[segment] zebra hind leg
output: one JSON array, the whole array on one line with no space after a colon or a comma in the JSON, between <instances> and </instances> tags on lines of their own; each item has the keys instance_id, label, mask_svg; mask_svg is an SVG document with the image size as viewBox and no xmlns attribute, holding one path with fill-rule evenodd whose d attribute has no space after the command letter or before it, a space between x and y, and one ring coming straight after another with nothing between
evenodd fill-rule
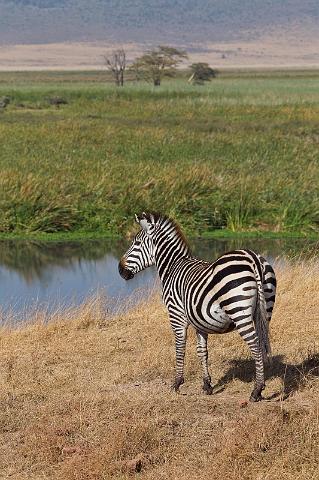
<instances>
[{"instance_id":1,"label":"zebra hind leg","mask_svg":"<svg viewBox=\"0 0 319 480\"><path fill-rule=\"evenodd\" d=\"M257 402L262 400L263 398L261 394L265 387L264 374L264 363L262 353L260 350L258 339L254 326L253 321L248 321L247 318L245 323L240 322L236 324L237 329L239 332L240 336L244 339L248 346L255 361L256 374L255 377L255 385L249 400L252 402Z\"/></svg>"},{"instance_id":2,"label":"zebra hind leg","mask_svg":"<svg viewBox=\"0 0 319 480\"><path fill-rule=\"evenodd\" d=\"M207 342L208 334L197 331L197 354L201 362L203 370L203 390L207 395L211 395L213 392L213 388L211 384L211 378L208 369L208 355Z\"/></svg>"},{"instance_id":3,"label":"zebra hind leg","mask_svg":"<svg viewBox=\"0 0 319 480\"><path fill-rule=\"evenodd\" d=\"M254 344L249 347L255 360L256 370L255 385L249 400L253 402L257 402L263 399L261 392L265 389L264 372L264 365L263 361L262 354L259 349L258 341L257 336Z\"/></svg>"}]
</instances>

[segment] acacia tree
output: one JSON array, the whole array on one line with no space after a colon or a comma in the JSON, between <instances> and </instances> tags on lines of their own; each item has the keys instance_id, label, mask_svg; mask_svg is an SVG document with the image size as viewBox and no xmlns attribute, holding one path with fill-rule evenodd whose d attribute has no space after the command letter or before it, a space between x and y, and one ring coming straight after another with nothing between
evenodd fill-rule
<instances>
[{"instance_id":1,"label":"acacia tree","mask_svg":"<svg viewBox=\"0 0 319 480\"><path fill-rule=\"evenodd\" d=\"M188 81L191 83L199 84L203 84L206 81L210 81L211 79L216 77L217 72L213 69L206 63L202 62L198 62L200 63L193 63L190 67L192 73Z\"/></svg>"},{"instance_id":2,"label":"acacia tree","mask_svg":"<svg viewBox=\"0 0 319 480\"><path fill-rule=\"evenodd\" d=\"M158 46L156 49L148 51L143 55L135 60L132 64L130 68L135 74L136 78L139 80L141 79L153 82L154 86L159 86L164 76L169 76L171 77L175 75L177 66L187 57L186 53L173 47L165 46Z\"/></svg>"},{"instance_id":3,"label":"acacia tree","mask_svg":"<svg viewBox=\"0 0 319 480\"><path fill-rule=\"evenodd\" d=\"M119 49L111 52L110 55L105 55L104 58L106 67L110 72L111 70L116 86L123 86L124 82L124 74L126 67L126 54L124 49Z\"/></svg>"}]
</instances>

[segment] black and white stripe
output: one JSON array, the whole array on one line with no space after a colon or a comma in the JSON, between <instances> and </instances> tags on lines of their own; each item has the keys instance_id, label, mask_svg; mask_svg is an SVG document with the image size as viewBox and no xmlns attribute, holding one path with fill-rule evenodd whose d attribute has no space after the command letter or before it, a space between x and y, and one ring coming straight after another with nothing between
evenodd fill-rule
<instances>
[{"instance_id":1,"label":"black and white stripe","mask_svg":"<svg viewBox=\"0 0 319 480\"><path fill-rule=\"evenodd\" d=\"M261 399L261 392L264 387L264 362L270 351L268 329L275 301L276 281L274 271L269 263L261 256L250 250L234 250L223 255L214 262L206 262L193 257L186 241L177 224L169 218L154 213L144 214L135 218L142 228L136 236L127 252L120 260L119 271L123 278L130 279L137 273L151 265L156 265L162 285L164 303L168 309L171 325L175 335L176 347L176 377L173 385L176 391L184 381L184 360L188 325L193 325L197 334L197 352L202 364L203 372L204 389L208 394L212 393L211 379L208 369L208 361L207 340L208 334L223 334L236 329L247 344L255 360L256 368L255 386L250 398L253 402Z\"/></svg>"}]
</instances>

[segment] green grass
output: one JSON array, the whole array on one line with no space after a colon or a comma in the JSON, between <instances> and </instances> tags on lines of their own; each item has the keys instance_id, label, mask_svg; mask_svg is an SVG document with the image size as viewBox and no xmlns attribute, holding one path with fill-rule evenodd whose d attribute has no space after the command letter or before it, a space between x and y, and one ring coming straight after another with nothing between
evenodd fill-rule
<instances>
[{"instance_id":1,"label":"green grass","mask_svg":"<svg viewBox=\"0 0 319 480\"><path fill-rule=\"evenodd\" d=\"M188 233L197 234L223 229L233 232L252 231L296 232L300 234L316 233L319 229L319 165L318 152L319 130L319 72L237 72L226 72L204 87L191 86L182 78L166 82L159 89L146 84L129 83L121 90L106 82L104 72L78 72L0 73L0 96L7 95L13 100L8 108L0 114L0 233L20 235L47 232L71 232L75 235L116 234L129 233L133 227L133 214L142 210L159 210L175 217ZM49 105L47 99L55 94L67 99L68 104L59 108Z\"/></svg>"}]
</instances>

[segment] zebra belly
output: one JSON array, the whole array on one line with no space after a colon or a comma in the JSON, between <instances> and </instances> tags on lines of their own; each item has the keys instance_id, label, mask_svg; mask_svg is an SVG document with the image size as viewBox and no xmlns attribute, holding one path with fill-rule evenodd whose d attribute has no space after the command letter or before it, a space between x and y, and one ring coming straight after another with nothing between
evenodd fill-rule
<instances>
[{"instance_id":1,"label":"zebra belly","mask_svg":"<svg viewBox=\"0 0 319 480\"><path fill-rule=\"evenodd\" d=\"M217 334L226 333L231 331L236 327L231 319L222 309L218 304L212 304L209 310L203 312L199 315L190 319L191 324L197 329L209 334Z\"/></svg>"}]
</instances>

